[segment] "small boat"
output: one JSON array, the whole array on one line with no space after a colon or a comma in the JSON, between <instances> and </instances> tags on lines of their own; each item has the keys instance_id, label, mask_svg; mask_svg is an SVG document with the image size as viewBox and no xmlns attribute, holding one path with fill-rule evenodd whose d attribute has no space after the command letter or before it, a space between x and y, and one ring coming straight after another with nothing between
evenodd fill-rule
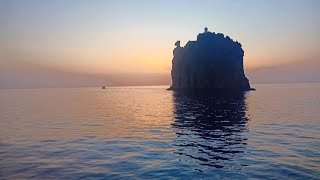
<instances>
[{"instance_id":1,"label":"small boat","mask_svg":"<svg viewBox=\"0 0 320 180\"><path fill-rule=\"evenodd\" d=\"M102 89L106 89L106 87L104 86L102 86Z\"/></svg>"}]
</instances>

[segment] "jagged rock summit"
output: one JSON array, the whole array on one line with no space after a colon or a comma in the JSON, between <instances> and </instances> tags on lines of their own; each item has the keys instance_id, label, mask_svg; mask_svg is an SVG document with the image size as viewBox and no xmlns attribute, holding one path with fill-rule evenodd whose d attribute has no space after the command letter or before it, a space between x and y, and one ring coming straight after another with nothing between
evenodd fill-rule
<instances>
[{"instance_id":1,"label":"jagged rock summit","mask_svg":"<svg viewBox=\"0 0 320 180\"><path fill-rule=\"evenodd\" d=\"M172 69L171 73L172 79L172 86L168 89L175 90L208 90L213 91L217 90L240 91L246 91L251 89L250 86L249 81L245 76L243 65L243 60L244 52L240 43L232 40L229 36L225 36L220 33L209 32L207 27L203 33L198 34L196 41L190 41L183 47L180 46L180 40L175 43L176 47L173 52L174 57L172 61Z\"/></svg>"}]
</instances>

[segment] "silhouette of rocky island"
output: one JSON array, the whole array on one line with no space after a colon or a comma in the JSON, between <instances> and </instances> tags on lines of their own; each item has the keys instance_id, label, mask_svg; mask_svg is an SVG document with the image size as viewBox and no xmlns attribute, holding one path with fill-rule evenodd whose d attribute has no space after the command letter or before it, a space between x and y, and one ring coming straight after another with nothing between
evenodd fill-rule
<instances>
[{"instance_id":1,"label":"silhouette of rocky island","mask_svg":"<svg viewBox=\"0 0 320 180\"><path fill-rule=\"evenodd\" d=\"M176 47L173 52L174 57L172 61L172 69L171 73L172 79L172 85L168 90L207 90L214 91L218 90L239 91L246 91L251 89L250 86L249 81L245 76L243 65L243 60L244 52L240 43L232 40L229 36L225 36L221 33L209 32L207 27L203 33L198 34L196 41L190 41L183 47L180 46L180 40L175 43Z\"/></svg>"}]
</instances>

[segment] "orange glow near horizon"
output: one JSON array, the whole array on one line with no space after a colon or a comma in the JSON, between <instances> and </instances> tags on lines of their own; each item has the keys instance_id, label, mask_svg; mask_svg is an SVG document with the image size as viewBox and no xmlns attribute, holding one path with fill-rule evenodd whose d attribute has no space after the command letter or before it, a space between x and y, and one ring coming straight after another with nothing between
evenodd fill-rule
<instances>
[{"instance_id":1,"label":"orange glow near horizon","mask_svg":"<svg viewBox=\"0 0 320 180\"><path fill-rule=\"evenodd\" d=\"M161 74L169 77L173 55L174 43L179 39L183 47L189 41L196 40L198 33L203 32L204 26L208 27L211 32L222 33L241 43L245 53L244 58L244 66L246 70L259 69L281 66L285 65L299 67L312 63L314 67L320 67L320 45L318 16L319 18L318 1L300 1L280 2L276 1L260 2L251 1L246 3L204 1L200 3L196 1L183 3L167 1L152 2L144 0L132 1L123 0L127 3L115 1L80 2L76 5L63 1L33 2L15 1L9 1L2 4L4 8L0 12L0 58L0 72L7 72L1 74L6 83L10 83L12 77L22 72L26 72L25 68L31 68L30 72L34 73L53 70L52 73L61 71L72 74L92 75L111 74ZM301 73L309 72L309 69L301 69ZM27 79L37 79L32 76ZM16 69L10 72L10 68Z\"/></svg>"}]
</instances>

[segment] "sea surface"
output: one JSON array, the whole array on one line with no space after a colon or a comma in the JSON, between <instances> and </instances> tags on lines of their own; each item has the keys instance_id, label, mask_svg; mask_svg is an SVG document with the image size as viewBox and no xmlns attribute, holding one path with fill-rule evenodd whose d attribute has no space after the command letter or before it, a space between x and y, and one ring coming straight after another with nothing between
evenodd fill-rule
<instances>
[{"instance_id":1,"label":"sea surface","mask_svg":"<svg viewBox=\"0 0 320 180\"><path fill-rule=\"evenodd\" d=\"M258 90L235 95L212 95L166 91L167 86L143 87L111 87L104 90L100 88L29 89L0 90L0 179L146 179L150 178L165 179L320 179L320 84L258 84L253 86Z\"/></svg>"}]
</instances>

